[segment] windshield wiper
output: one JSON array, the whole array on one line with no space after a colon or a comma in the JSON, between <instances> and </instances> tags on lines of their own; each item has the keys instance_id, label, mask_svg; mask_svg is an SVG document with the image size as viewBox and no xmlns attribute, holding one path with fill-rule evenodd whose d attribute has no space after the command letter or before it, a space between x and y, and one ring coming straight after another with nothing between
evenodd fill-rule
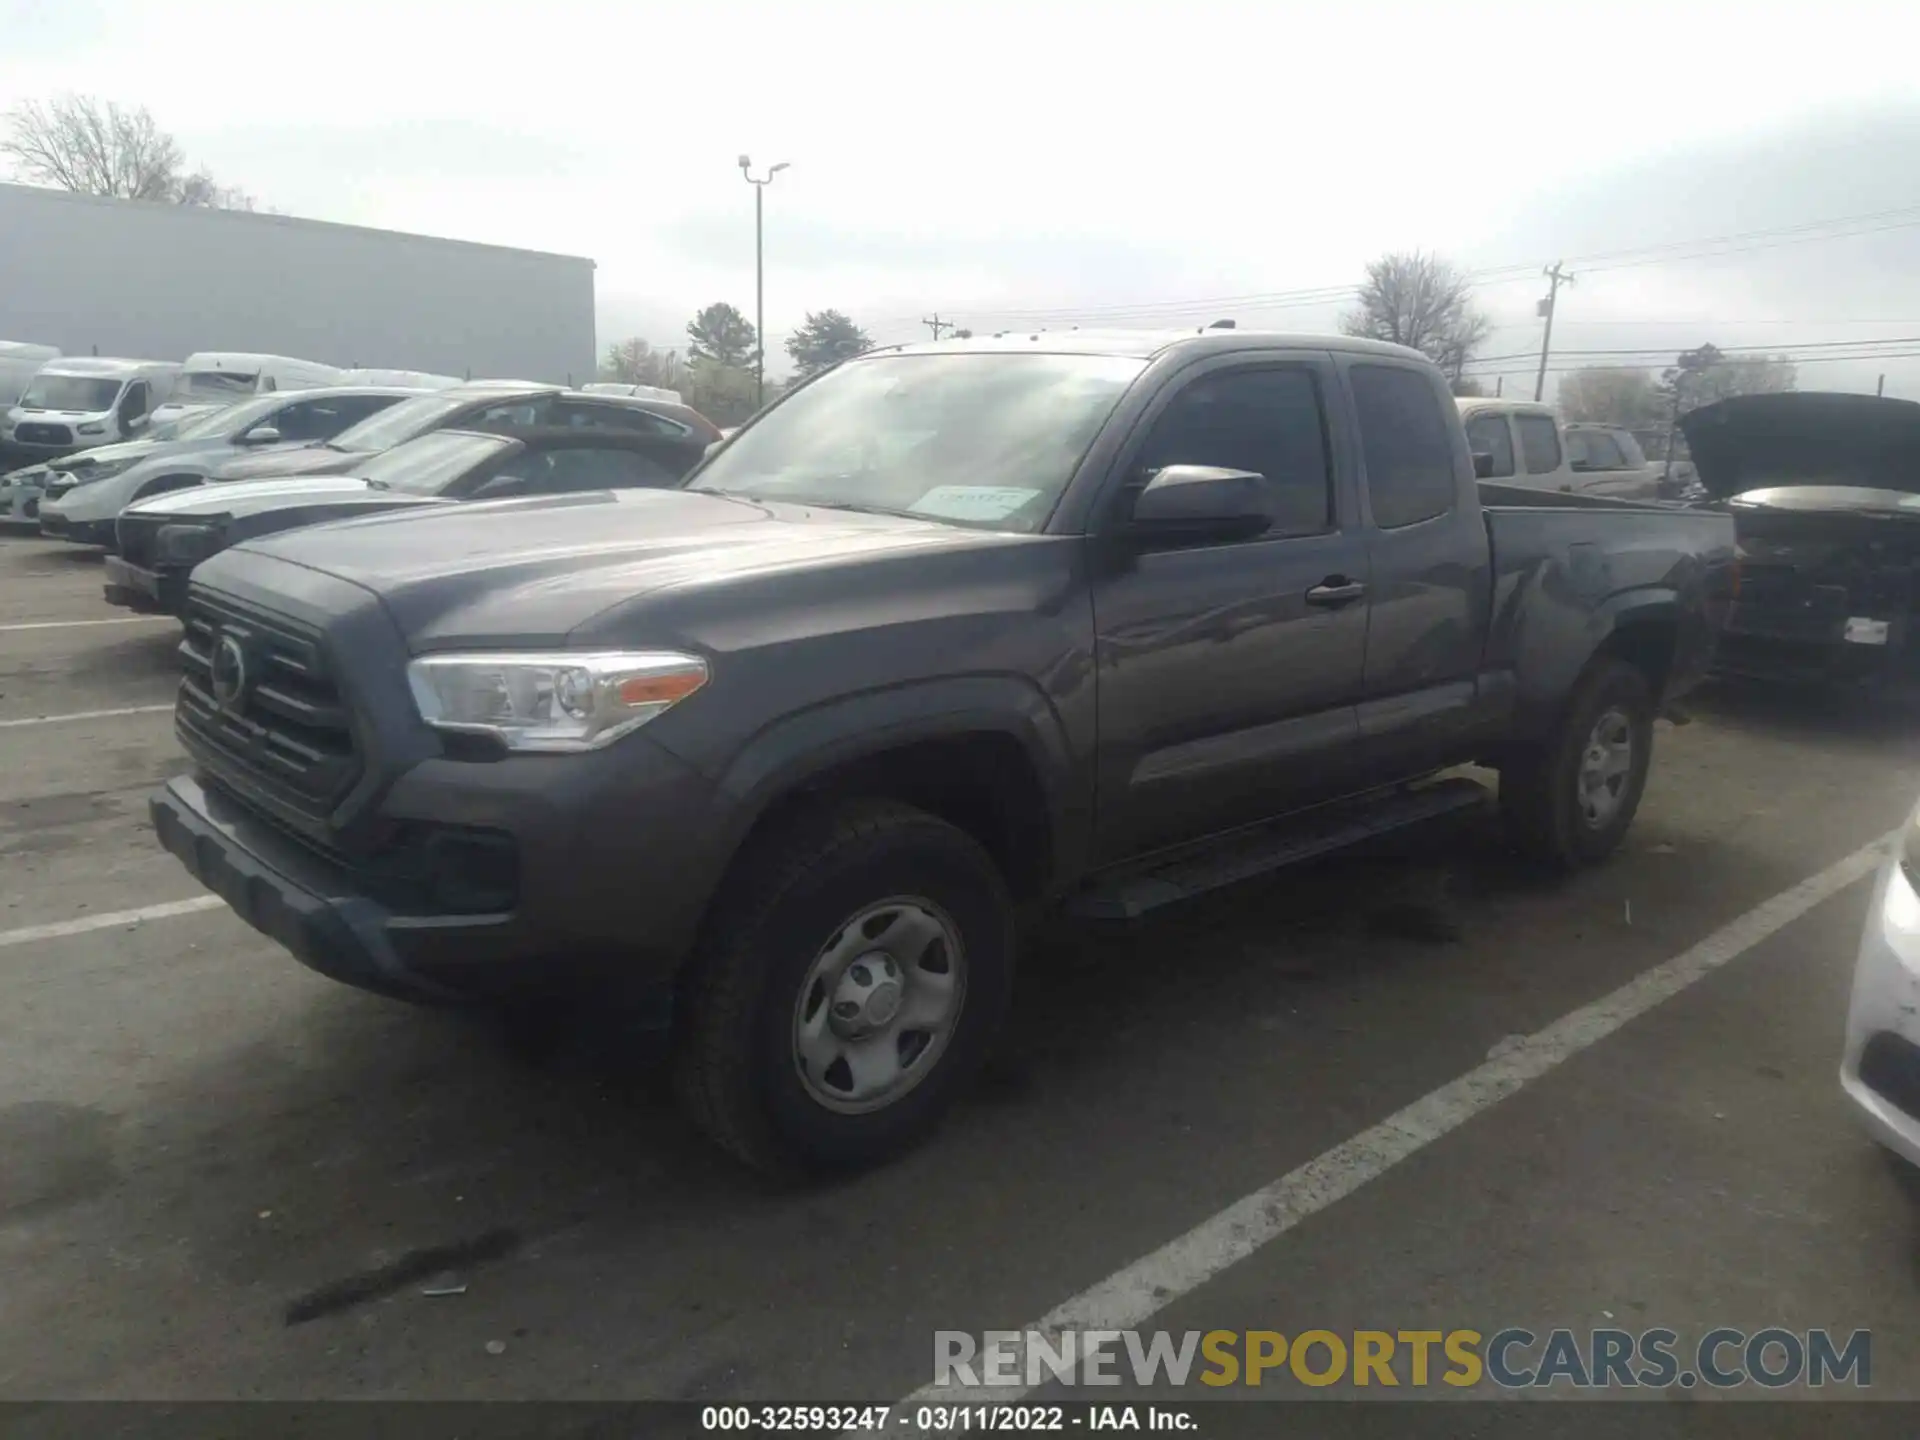
<instances>
[{"instance_id":1,"label":"windshield wiper","mask_svg":"<svg viewBox=\"0 0 1920 1440\"><path fill-rule=\"evenodd\" d=\"M809 508L819 508L839 511L920 519L928 517L918 516L909 511L859 502L839 501L829 501L803 498L765 497L784 503Z\"/></svg>"}]
</instances>

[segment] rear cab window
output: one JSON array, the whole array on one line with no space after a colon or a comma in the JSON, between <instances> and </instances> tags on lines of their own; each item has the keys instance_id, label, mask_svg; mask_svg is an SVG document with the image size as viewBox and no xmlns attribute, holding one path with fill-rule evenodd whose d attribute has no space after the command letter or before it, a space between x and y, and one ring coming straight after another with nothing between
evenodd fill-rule
<instances>
[{"instance_id":1,"label":"rear cab window","mask_svg":"<svg viewBox=\"0 0 1920 1440\"><path fill-rule=\"evenodd\" d=\"M1359 426L1370 503L1376 527L1393 530L1436 518L1453 510L1457 496L1454 451L1440 396L1427 373L1394 365L1357 364L1348 372Z\"/></svg>"},{"instance_id":2,"label":"rear cab window","mask_svg":"<svg viewBox=\"0 0 1920 1440\"><path fill-rule=\"evenodd\" d=\"M1501 412L1484 412L1470 418L1465 425L1470 450L1477 454L1490 454L1493 462L1489 478L1512 477L1515 473L1515 452L1507 417Z\"/></svg>"},{"instance_id":3,"label":"rear cab window","mask_svg":"<svg viewBox=\"0 0 1920 1440\"><path fill-rule=\"evenodd\" d=\"M1557 428L1551 416L1521 414L1514 417L1527 473L1531 475L1549 474L1559 469L1562 462L1562 451Z\"/></svg>"}]
</instances>

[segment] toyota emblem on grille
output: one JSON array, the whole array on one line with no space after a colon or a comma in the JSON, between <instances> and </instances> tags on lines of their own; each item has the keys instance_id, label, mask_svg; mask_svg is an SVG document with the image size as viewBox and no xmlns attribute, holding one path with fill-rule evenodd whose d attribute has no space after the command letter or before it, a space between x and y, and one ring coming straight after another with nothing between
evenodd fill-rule
<instances>
[{"instance_id":1,"label":"toyota emblem on grille","mask_svg":"<svg viewBox=\"0 0 1920 1440\"><path fill-rule=\"evenodd\" d=\"M231 710L237 708L243 698L248 680L245 649L235 635L223 633L218 639L211 658L210 679L213 696L222 707Z\"/></svg>"}]
</instances>

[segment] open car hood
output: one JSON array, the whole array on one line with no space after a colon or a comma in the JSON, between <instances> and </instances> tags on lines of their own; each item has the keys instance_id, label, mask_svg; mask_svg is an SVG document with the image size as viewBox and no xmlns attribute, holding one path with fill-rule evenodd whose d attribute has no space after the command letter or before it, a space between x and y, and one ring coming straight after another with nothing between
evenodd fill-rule
<instances>
[{"instance_id":1,"label":"open car hood","mask_svg":"<svg viewBox=\"0 0 1920 1440\"><path fill-rule=\"evenodd\" d=\"M1920 402L1839 392L1788 392L1734 397L1692 411L1679 420L1703 487L1715 498L1724 499L1761 489L1842 489L1920 494Z\"/></svg>"}]
</instances>

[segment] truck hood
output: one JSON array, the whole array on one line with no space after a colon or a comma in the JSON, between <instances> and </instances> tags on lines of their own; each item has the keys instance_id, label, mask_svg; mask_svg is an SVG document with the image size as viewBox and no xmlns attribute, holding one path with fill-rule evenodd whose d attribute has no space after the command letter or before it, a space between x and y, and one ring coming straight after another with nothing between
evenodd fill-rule
<instances>
[{"instance_id":1,"label":"truck hood","mask_svg":"<svg viewBox=\"0 0 1920 1440\"><path fill-rule=\"evenodd\" d=\"M771 581L783 590L809 572L866 563L918 563L936 552L1020 545L1031 538L898 517L736 499L692 491L633 489L541 498L466 503L359 519L247 542L207 561L195 577L218 586L220 570L252 552L344 578L380 596L415 650L498 643L559 643L604 613L650 603L648 597Z\"/></svg>"},{"instance_id":2,"label":"truck hood","mask_svg":"<svg viewBox=\"0 0 1920 1440\"><path fill-rule=\"evenodd\" d=\"M219 482L145 498L128 506L125 513L132 515L189 518L221 515L238 516L329 497L358 496L371 491L366 481L354 477L321 475L248 482Z\"/></svg>"},{"instance_id":3,"label":"truck hood","mask_svg":"<svg viewBox=\"0 0 1920 1440\"><path fill-rule=\"evenodd\" d=\"M287 476L340 474L352 469L369 456L364 452L346 452L319 445L302 445L294 442L283 449L276 448L257 455L250 455L225 462L214 471L213 478L222 482Z\"/></svg>"},{"instance_id":4,"label":"truck hood","mask_svg":"<svg viewBox=\"0 0 1920 1440\"><path fill-rule=\"evenodd\" d=\"M1852 515L1920 520L1920 490L1901 490L1839 485L1791 485L1744 491L1733 497L1730 503L1737 515L1763 510L1780 514L1807 513Z\"/></svg>"},{"instance_id":5,"label":"truck hood","mask_svg":"<svg viewBox=\"0 0 1920 1440\"><path fill-rule=\"evenodd\" d=\"M1838 392L1789 392L1735 397L1691 411L1679 420L1704 490L1716 498L1725 499L1751 492L1884 491L1920 494L1920 402ZM1835 507L1847 509L1847 503L1836 495Z\"/></svg>"}]
</instances>

